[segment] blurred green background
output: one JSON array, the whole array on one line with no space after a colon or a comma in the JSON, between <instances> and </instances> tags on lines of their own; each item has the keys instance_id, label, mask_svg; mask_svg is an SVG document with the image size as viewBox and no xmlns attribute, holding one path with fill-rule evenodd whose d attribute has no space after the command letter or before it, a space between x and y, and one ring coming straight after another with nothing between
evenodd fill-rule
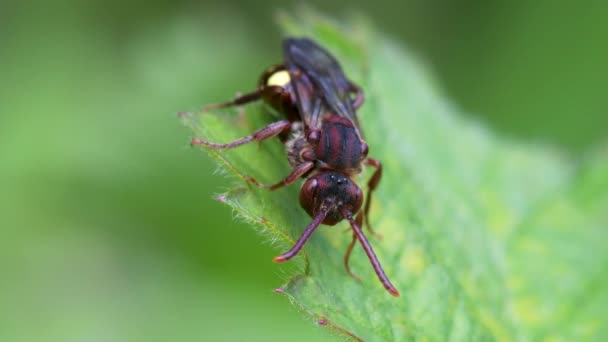
<instances>
[{"instance_id":1,"label":"blurred green background","mask_svg":"<svg viewBox=\"0 0 608 342\"><path fill-rule=\"evenodd\" d=\"M220 341L323 341L332 339L271 290L284 282L286 269L270 262L278 251L246 225L232 221L230 210L211 199L231 183L213 172L216 168L202 152L188 148L189 132L175 117L175 111L196 109L205 103L229 99L238 91L252 90L262 69L280 60L279 32L272 19L276 9L293 9L292 5L279 0L218 2L202 1L59 1L49 2L1 2L0 9L0 217L2 237L0 243L0 341L144 341L189 340ZM434 72L440 86L454 103L504 135L559 145L576 156L608 135L607 95L608 62L608 2L596 1L571 2L569 6L550 1L515 3L508 1L405 1L397 5L387 1L338 1L328 4L319 0L309 2L318 11L340 18L353 11L367 15L378 28L414 49Z\"/></svg>"}]
</instances>

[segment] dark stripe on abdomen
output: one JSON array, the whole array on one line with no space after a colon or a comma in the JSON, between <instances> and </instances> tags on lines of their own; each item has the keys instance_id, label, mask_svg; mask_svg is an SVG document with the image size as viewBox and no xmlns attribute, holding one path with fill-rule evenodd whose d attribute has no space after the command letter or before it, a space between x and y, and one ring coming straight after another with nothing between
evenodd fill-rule
<instances>
[{"instance_id":1,"label":"dark stripe on abdomen","mask_svg":"<svg viewBox=\"0 0 608 342\"><path fill-rule=\"evenodd\" d=\"M355 168L359 165L360 151L360 144L355 128L339 124L327 124L322 132L323 138L323 142L317 150L317 157L335 169L344 169Z\"/></svg>"}]
</instances>

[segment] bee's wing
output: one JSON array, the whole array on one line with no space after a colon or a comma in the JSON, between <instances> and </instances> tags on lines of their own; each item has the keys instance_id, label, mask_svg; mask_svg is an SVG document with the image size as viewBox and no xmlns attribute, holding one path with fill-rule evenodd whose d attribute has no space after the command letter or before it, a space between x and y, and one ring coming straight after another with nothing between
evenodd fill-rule
<instances>
[{"instance_id":1,"label":"bee's wing","mask_svg":"<svg viewBox=\"0 0 608 342\"><path fill-rule=\"evenodd\" d=\"M337 61L325 50L311 40L304 38L288 38L283 41L283 46L285 58L285 65L291 75L291 82L296 94L302 118L310 127L315 128L320 127L319 118L324 106L335 114L350 119L357 128L358 122L350 95L351 84L347 79Z\"/></svg>"}]
</instances>

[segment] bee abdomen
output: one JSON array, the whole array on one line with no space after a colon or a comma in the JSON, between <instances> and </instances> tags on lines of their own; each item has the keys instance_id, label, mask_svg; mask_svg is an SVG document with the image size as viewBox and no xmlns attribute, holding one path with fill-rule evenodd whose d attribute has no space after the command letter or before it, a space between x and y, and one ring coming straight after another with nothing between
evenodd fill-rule
<instances>
[{"instance_id":1,"label":"bee abdomen","mask_svg":"<svg viewBox=\"0 0 608 342\"><path fill-rule=\"evenodd\" d=\"M360 167L361 155L361 142L356 130L348 120L334 120L324 123L319 142L315 149L317 158L333 168L339 170L357 169Z\"/></svg>"}]
</instances>

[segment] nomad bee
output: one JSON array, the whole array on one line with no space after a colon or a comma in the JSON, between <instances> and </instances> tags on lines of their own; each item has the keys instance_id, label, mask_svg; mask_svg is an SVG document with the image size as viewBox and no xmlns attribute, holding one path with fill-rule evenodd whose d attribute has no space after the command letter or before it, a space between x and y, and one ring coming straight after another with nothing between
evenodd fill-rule
<instances>
[{"instance_id":1,"label":"nomad bee","mask_svg":"<svg viewBox=\"0 0 608 342\"><path fill-rule=\"evenodd\" d=\"M284 63L272 67L262 74L256 91L240 96L228 102L204 106L206 110L241 105L261 99L283 115L285 119L270 124L243 138L224 144L209 142L196 137L192 141L192 145L202 145L215 149L229 149L254 141L261 141L277 136L285 143L288 159L293 171L279 182L271 185L263 184L250 177L246 179L257 186L274 190L293 183L300 178L305 178L299 197L300 203L313 220L290 250L274 258L274 262L284 262L295 256L320 224L334 225L346 218L352 228L353 236L344 258L344 264L349 274L359 280L350 270L349 258L356 241L360 242L383 286L394 296L399 296L399 292L390 282L361 228L363 221L372 232L368 219L372 193L379 183L383 171L380 161L368 157L368 146L362 138L355 110L364 103L364 95L361 89L346 78L338 62L324 49L309 39L288 38L283 41ZM375 171L368 182L369 191L362 212L363 193L352 177L361 172L363 166L375 167Z\"/></svg>"}]
</instances>

